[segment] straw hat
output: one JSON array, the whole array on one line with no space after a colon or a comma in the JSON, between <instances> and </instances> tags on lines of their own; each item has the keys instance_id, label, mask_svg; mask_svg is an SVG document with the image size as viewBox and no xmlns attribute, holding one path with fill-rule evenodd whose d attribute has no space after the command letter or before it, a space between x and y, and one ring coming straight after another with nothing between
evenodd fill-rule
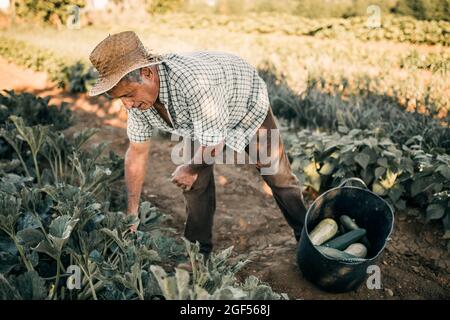
<instances>
[{"instance_id":1,"label":"straw hat","mask_svg":"<svg viewBox=\"0 0 450 320\"><path fill-rule=\"evenodd\" d=\"M98 80L89 92L90 96L99 95L111 89L128 73L134 70L151 65L160 63L162 57L150 53L144 46L136 34L130 31L109 35L109 36L98 44L91 53L89 57L90 61L97 70L99 75Z\"/></svg>"}]
</instances>

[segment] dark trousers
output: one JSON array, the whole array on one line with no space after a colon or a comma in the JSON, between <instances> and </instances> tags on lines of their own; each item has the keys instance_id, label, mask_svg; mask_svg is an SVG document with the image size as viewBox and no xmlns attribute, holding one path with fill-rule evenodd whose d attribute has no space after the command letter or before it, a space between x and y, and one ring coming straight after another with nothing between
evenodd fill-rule
<instances>
[{"instance_id":1,"label":"dark trousers","mask_svg":"<svg viewBox=\"0 0 450 320\"><path fill-rule=\"evenodd\" d=\"M267 144L263 145L268 149L267 153L271 156L277 157L278 164L278 171L274 174L265 174L261 176L271 189L274 197L286 220L294 232L294 235L298 241L300 236L304 222L306 210L300 185L298 179L292 172L288 158L280 135L272 135L270 129L277 129L273 114L270 107L267 116L256 134L260 136L267 136ZM212 239L212 232L214 215L216 208L214 172L214 165L204 165L198 172L198 177L190 191L183 191L186 205L187 218L184 235L187 239L193 242L198 241L200 244L200 251L205 254L209 254L213 248ZM272 155L270 151L272 141L275 139L279 142L276 154ZM258 157L255 165L259 172L268 164L260 162ZM258 138L256 149L263 147L260 143L261 139ZM249 144L245 150L249 154Z\"/></svg>"}]
</instances>

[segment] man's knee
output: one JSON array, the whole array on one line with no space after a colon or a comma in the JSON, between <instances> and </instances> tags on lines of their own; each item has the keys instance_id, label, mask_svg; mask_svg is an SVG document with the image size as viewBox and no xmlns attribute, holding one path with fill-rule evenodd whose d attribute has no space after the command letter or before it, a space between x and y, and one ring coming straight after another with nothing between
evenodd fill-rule
<instances>
[{"instance_id":1,"label":"man's knee","mask_svg":"<svg viewBox=\"0 0 450 320\"><path fill-rule=\"evenodd\" d=\"M276 174L270 175L272 174L262 175L262 176L265 182L271 187L280 188L295 187L299 186L299 181L297 177L291 172L279 172Z\"/></svg>"}]
</instances>

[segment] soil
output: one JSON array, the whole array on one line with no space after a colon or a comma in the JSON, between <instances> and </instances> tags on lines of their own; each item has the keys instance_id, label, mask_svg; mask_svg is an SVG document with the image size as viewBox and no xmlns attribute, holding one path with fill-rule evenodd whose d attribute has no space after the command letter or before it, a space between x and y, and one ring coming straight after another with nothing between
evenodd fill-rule
<instances>
[{"instance_id":1,"label":"soil","mask_svg":"<svg viewBox=\"0 0 450 320\"><path fill-rule=\"evenodd\" d=\"M450 259L442 237L443 233L440 223L426 223L415 216L416 212L412 209L402 212L396 212L394 231L391 239L377 263L381 270L382 289L370 289L364 284L356 291L338 294L324 292L303 278L296 262L296 242L290 229L270 193L270 189L263 183L255 168L249 165L215 165L215 171L217 206L214 229L215 251L234 246L234 258L244 258L252 260L239 274L240 280L252 274L270 285L276 292L285 293L292 299L450 299ZM107 141L111 142L110 148L123 156L128 144L125 115L118 102L112 103L103 97L91 98L83 94L73 95L63 92L47 81L44 74L32 72L7 63L0 59L0 88L16 89L18 91L26 90L42 96L54 96L50 103L59 104L62 100L71 103L75 117L75 125L68 131L77 131L84 127L97 127L102 130L93 139L92 143ZM168 223L182 235L185 221L185 206L181 190L170 182L170 176L176 167L170 159L172 147L176 144L163 136L158 136L153 139L147 175L142 198L150 201L171 217ZM313 199L314 195L305 191L305 197L309 204Z\"/></svg>"}]
</instances>

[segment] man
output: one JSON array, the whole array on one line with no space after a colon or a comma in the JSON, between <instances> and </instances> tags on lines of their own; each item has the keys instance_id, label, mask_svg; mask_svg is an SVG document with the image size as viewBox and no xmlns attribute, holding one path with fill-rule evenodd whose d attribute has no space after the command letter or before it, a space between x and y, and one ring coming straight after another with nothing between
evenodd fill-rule
<instances>
[{"instance_id":1,"label":"man","mask_svg":"<svg viewBox=\"0 0 450 320\"><path fill-rule=\"evenodd\" d=\"M140 196L145 176L152 132L154 128L189 137L199 145L186 163L178 166L172 175L172 182L182 189L186 204L187 218L184 236L191 241L200 243L201 252L207 257L212 249L212 234L213 218L216 206L213 168L215 164L208 160L222 153L224 147L233 149L236 153L249 153L256 161L256 167L261 173L275 161L277 170L262 176L271 189L277 203L298 241L302 229L306 211L297 177L292 172L269 103L266 85L255 69L242 59L234 55L215 52L199 52L184 54L153 55L146 50L134 32L124 32L106 37L91 53L90 60L99 73L99 80L90 92L91 96L106 93L112 97L121 99L128 113L127 132L130 142L125 158L125 178L128 196L128 214L137 216ZM263 153L269 149L271 163L264 162Z\"/></svg>"}]
</instances>

